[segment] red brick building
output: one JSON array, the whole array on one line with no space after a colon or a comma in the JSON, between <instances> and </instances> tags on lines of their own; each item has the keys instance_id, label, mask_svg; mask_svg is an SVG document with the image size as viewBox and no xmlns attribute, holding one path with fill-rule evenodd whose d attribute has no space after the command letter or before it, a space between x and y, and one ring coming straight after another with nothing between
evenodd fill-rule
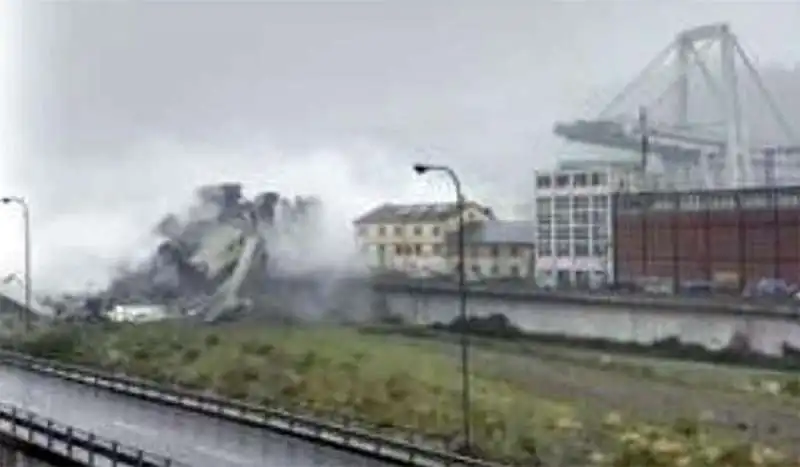
<instances>
[{"instance_id":1,"label":"red brick building","mask_svg":"<svg viewBox=\"0 0 800 467\"><path fill-rule=\"evenodd\" d=\"M613 209L614 254L615 274L621 282L634 282L643 278L660 278L679 285L688 282L704 281L735 286L740 290L748 283L764 278L785 280L790 283L800 283L800 187L750 189L731 191L703 191L626 194L617 195Z\"/></svg>"}]
</instances>

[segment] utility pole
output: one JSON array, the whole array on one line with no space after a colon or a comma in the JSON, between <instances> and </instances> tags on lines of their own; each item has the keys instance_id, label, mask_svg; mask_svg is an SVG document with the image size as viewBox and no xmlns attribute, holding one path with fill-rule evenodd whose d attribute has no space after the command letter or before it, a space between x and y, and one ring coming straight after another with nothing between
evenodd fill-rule
<instances>
[{"instance_id":1,"label":"utility pole","mask_svg":"<svg viewBox=\"0 0 800 467\"><path fill-rule=\"evenodd\" d=\"M462 326L460 334L462 386L462 410L464 438L464 449L467 454L472 453L470 408L471 404L469 374L469 337L470 327L467 314L467 299L465 261L465 237L464 212L465 204L460 180L454 170L447 166L415 164L413 169L417 174L421 175L431 171L437 171L446 173L453 183L456 194L456 204L458 216L458 281L459 303L459 316Z\"/></svg>"}]
</instances>

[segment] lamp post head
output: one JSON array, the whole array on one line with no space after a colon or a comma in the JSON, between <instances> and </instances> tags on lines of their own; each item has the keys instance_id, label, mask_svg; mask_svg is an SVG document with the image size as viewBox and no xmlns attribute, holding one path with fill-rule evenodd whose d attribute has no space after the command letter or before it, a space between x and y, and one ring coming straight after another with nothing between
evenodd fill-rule
<instances>
[{"instance_id":1,"label":"lamp post head","mask_svg":"<svg viewBox=\"0 0 800 467\"><path fill-rule=\"evenodd\" d=\"M419 164L419 163L413 165L413 170L419 175L421 175L427 172L430 168L430 166L423 164Z\"/></svg>"},{"instance_id":2,"label":"lamp post head","mask_svg":"<svg viewBox=\"0 0 800 467\"><path fill-rule=\"evenodd\" d=\"M8 197L4 197L0 198L0 203L4 204L8 204L12 202L12 198Z\"/></svg>"}]
</instances>

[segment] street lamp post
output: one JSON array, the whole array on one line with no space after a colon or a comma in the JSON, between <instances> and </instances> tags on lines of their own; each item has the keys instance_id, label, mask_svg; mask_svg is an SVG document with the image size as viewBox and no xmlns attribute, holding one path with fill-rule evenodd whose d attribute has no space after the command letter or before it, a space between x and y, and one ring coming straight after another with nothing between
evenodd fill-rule
<instances>
[{"instance_id":1,"label":"street lamp post","mask_svg":"<svg viewBox=\"0 0 800 467\"><path fill-rule=\"evenodd\" d=\"M31 268L31 244L30 221L30 216L28 204L23 198L15 196L0 198L0 203L5 204L16 204L20 206L22 211L24 226L24 289L25 311L23 317L23 322L27 331L30 327L29 322L30 313L32 313L31 303L32 299Z\"/></svg>"},{"instance_id":2,"label":"street lamp post","mask_svg":"<svg viewBox=\"0 0 800 467\"><path fill-rule=\"evenodd\" d=\"M464 441L464 447L468 454L471 450L470 392L469 375L469 324L467 314L467 294L465 284L465 240L464 217L464 199L460 180L454 170L447 166L439 165L415 164L412 169L419 175L434 171L443 172L448 175L452 182L456 191L458 218L458 282L459 304L459 315L462 326L460 334L462 381L462 402Z\"/></svg>"}]
</instances>

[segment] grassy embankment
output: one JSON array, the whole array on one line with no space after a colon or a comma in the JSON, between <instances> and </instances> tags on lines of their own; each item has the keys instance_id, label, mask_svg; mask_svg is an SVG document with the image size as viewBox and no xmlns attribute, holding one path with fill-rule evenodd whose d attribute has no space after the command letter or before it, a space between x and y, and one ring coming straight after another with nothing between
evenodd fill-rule
<instances>
[{"instance_id":1,"label":"grassy embankment","mask_svg":"<svg viewBox=\"0 0 800 467\"><path fill-rule=\"evenodd\" d=\"M470 337L471 345L494 352L562 363L570 365L604 370L655 381L659 381L691 387L760 395L767 397L784 397L787 403L800 404L800 373L792 370L783 371L723 365L650 356L639 356L570 347L566 344L551 344L532 341L474 336ZM381 326L371 326L363 331L376 335L389 335L408 338L410 342L423 339L435 346L446 346L458 342L459 337L452 332L417 327Z\"/></svg>"},{"instance_id":2,"label":"grassy embankment","mask_svg":"<svg viewBox=\"0 0 800 467\"><path fill-rule=\"evenodd\" d=\"M342 328L260 328L231 326L212 328L181 328L167 323L136 326L107 326L100 328L66 328L32 336L20 347L33 355L94 366L194 388L210 389L223 395L266 405L300 408L323 417L343 416L362 420L366 425L397 435L405 428L423 435L429 441L441 441L452 447L458 445L461 426L459 360L429 345L414 345L403 340L365 334ZM533 466L537 457L554 466L592 465L622 467L799 466L773 450L742 442L726 432L712 431L700 421L682 419L668 425L646 425L580 402L538 395L534 388L477 365L472 373L473 403L471 414L475 444L481 457Z\"/></svg>"}]
</instances>

